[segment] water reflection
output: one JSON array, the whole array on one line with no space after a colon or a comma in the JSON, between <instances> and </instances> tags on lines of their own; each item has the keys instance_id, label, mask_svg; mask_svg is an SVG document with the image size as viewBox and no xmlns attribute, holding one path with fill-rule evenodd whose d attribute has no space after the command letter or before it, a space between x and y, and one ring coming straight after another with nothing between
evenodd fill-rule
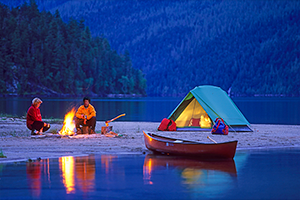
<instances>
[{"instance_id":1,"label":"water reflection","mask_svg":"<svg viewBox=\"0 0 300 200\"><path fill-rule=\"evenodd\" d=\"M4 171L5 165L4 163L0 163L0 177L2 174L3 169Z\"/></svg>"},{"instance_id":2,"label":"water reflection","mask_svg":"<svg viewBox=\"0 0 300 200\"><path fill-rule=\"evenodd\" d=\"M144 182L145 184L149 184L151 185L154 183L151 180L151 176L153 168L152 161L153 160L155 159L153 158L151 158L148 154L145 158L143 168L143 172Z\"/></svg>"},{"instance_id":3,"label":"water reflection","mask_svg":"<svg viewBox=\"0 0 300 200\"><path fill-rule=\"evenodd\" d=\"M70 156L68 157L63 157L59 158L59 166L62 173L63 183L66 189L67 194L74 192L75 192L75 187L74 189L75 184L74 175L74 157Z\"/></svg>"},{"instance_id":4,"label":"water reflection","mask_svg":"<svg viewBox=\"0 0 300 200\"><path fill-rule=\"evenodd\" d=\"M106 155L83 157L68 157L57 159L49 159L28 163L23 162L15 163L0 164L0 199L139 199L258 199L277 199L283 197L287 199L299 199L299 191L298 193L300 175L299 171L300 163L299 159L300 151L298 148L293 150L282 150L238 151L234 161L202 161L184 158L158 155Z\"/></svg>"},{"instance_id":5,"label":"water reflection","mask_svg":"<svg viewBox=\"0 0 300 200\"><path fill-rule=\"evenodd\" d=\"M40 197L41 191L41 165L39 161L35 161L37 162L31 162L26 164L26 171L28 183L31 193L33 197Z\"/></svg>"},{"instance_id":6,"label":"water reflection","mask_svg":"<svg viewBox=\"0 0 300 200\"><path fill-rule=\"evenodd\" d=\"M112 161L118 157L117 155L107 155L103 154L102 156L101 154L101 164L104 169L105 169L105 173L108 174L109 174L110 171L113 171Z\"/></svg>"},{"instance_id":7,"label":"water reflection","mask_svg":"<svg viewBox=\"0 0 300 200\"><path fill-rule=\"evenodd\" d=\"M75 157L75 158L71 156L68 157L63 157L59 158L59 164L62 175L63 181L63 183L66 189L66 194L75 193L77 188L86 193L89 191L93 191L95 187L95 158L96 157L92 156Z\"/></svg>"},{"instance_id":8,"label":"water reflection","mask_svg":"<svg viewBox=\"0 0 300 200\"><path fill-rule=\"evenodd\" d=\"M76 157L75 162L76 163L75 165L76 179L78 183L79 188L85 193L86 193L89 191L93 191L95 187L95 157L93 156L85 156L83 157Z\"/></svg>"},{"instance_id":9,"label":"water reflection","mask_svg":"<svg viewBox=\"0 0 300 200\"><path fill-rule=\"evenodd\" d=\"M180 157L157 155L148 154L145 158L143 168L143 175L144 183L152 185L155 184L154 177L157 171L161 171L170 169L174 169L179 170L182 185L183 185L193 194L195 198L204 197L212 197L213 194L218 194L223 191L224 192L230 188L226 187L235 180L237 180L237 172L235 162L234 160L208 161L203 161L195 159Z\"/></svg>"},{"instance_id":10,"label":"water reflection","mask_svg":"<svg viewBox=\"0 0 300 200\"><path fill-rule=\"evenodd\" d=\"M164 117L169 115L172 110L176 107L181 100L181 98L156 98L148 97L146 98L101 98L93 98L93 105L98 113L101 113L101 115L97 115L97 119L102 121L113 118L121 113L126 113L126 116L122 117L117 121L154 121L159 122ZM63 119L65 114L70 108L74 107L78 108L82 102L81 98L68 99L70 98L46 98L41 98L46 105L40 107L42 114L44 118L50 118L50 117ZM19 116L23 116L26 111L30 105L32 99L28 98L12 98L0 98L0 109L2 113L5 113Z\"/></svg>"}]
</instances>

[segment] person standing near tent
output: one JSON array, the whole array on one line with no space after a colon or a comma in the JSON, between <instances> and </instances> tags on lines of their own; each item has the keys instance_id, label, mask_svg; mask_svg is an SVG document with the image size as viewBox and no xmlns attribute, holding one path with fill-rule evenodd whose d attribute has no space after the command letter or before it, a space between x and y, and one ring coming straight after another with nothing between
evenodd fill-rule
<instances>
[{"instance_id":1,"label":"person standing near tent","mask_svg":"<svg viewBox=\"0 0 300 200\"><path fill-rule=\"evenodd\" d=\"M95 133L96 119L96 112L94 108L90 103L90 98L86 97L84 97L83 100L83 105L81 105L78 109L76 113L75 123L77 132L77 134L82 134L82 129L81 131L80 125L83 126L88 126L91 130L90 129L90 134L94 134Z\"/></svg>"},{"instance_id":2,"label":"person standing near tent","mask_svg":"<svg viewBox=\"0 0 300 200\"><path fill-rule=\"evenodd\" d=\"M46 131L50 128L50 124L44 123L41 116L40 110L39 108L42 102L42 100L38 98L34 98L32 101L32 104L30 108L28 109L26 119L26 124L28 129L32 131L31 134L32 135L41 135L41 133Z\"/></svg>"}]
</instances>

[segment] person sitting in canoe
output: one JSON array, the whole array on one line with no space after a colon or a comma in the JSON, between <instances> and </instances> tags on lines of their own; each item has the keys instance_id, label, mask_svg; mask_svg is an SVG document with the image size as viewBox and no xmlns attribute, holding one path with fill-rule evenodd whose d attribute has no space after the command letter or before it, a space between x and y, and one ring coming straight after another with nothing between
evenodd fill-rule
<instances>
[{"instance_id":1,"label":"person sitting in canoe","mask_svg":"<svg viewBox=\"0 0 300 200\"><path fill-rule=\"evenodd\" d=\"M38 98L34 98L32 101L32 104L30 108L28 109L26 119L26 124L28 129L31 130L31 135L41 135L41 133L46 131L50 128L50 124L45 123L42 121L42 117L39 108L42 102L42 100Z\"/></svg>"},{"instance_id":2,"label":"person sitting in canoe","mask_svg":"<svg viewBox=\"0 0 300 200\"><path fill-rule=\"evenodd\" d=\"M81 130L80 126L88 126L88 127L90 130L90 134L94 134L95 133L96 119L96 112L94 108L90 103L90 98L86 97L84 97L83 100L83 105L81 105L78 109L76 113L75 122L77 133L78 134L82 134L82 130Z\"/></svg>"}]
</instances>

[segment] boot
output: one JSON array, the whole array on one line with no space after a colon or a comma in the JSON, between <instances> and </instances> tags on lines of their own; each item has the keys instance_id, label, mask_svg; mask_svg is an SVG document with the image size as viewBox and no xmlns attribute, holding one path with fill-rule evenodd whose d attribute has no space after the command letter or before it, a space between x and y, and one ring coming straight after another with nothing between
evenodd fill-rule
<instances>
[{"instance_id":1,"label":"boot","mask_svg":"<svg viewBox=\"0 0 300 200\"><path fill-rule=\"evenodd\" d=\"M82 134L82 132L81 128L77 128L77 134Z\"/></svg>"},{"instance_id":2,"label":"boot","mask_svg":"<svg viewBox=\"0 0 300 200\"><path fill-rule=\"evenodd\" d=\"M43 135L41 134L40 133L40 132L36 130L32 130L31 133L31 135Z\"/></svg>"}]
</instances>

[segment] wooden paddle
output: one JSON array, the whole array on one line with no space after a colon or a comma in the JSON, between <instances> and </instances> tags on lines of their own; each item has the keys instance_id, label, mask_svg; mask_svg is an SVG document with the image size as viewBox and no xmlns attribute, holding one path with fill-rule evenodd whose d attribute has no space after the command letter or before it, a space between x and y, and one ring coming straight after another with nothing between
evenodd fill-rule
<instances>
[{"instance_id":1,"label":"wooden paddle","mask_svg":"<svg viewBox=\"0 0 300 200\"><path fill-rule=\"evenodd\" d=\"M208 136L206 137L209 139L216 144L217 144L217 142Z\"/></svg>"}]
</instances>

